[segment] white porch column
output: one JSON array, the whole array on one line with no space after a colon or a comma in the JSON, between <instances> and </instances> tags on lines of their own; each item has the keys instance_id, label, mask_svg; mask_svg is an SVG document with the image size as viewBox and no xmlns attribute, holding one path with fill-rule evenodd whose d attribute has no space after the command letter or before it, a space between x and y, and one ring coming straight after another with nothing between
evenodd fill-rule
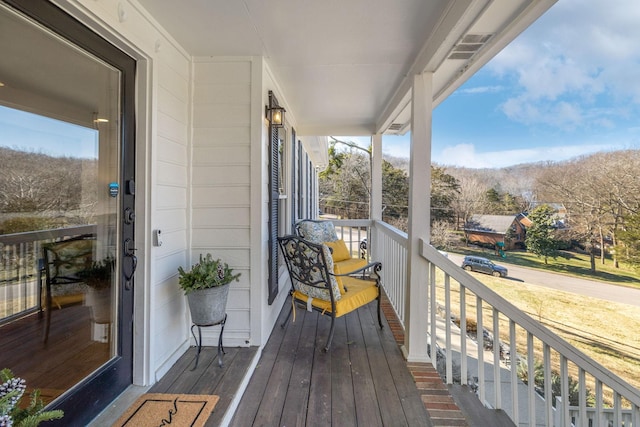
<instances>
[{"instance_id":1,"label":"white porch column","mask_svg":"<svg viewBox=\"0 0 640 427\"><path fill-rule=\"evenodd\" d=\"M371 167L371 184L370 209L369 218L374 221L382 221L382 135L379 133L372 135L371 142L372 146ZM374 257L370 259L380 261L380 256L382 249L379 245L380 240L375 226L370 228L370 232L368 238L368 245L370 253Z\"/></svg>"},{"instance_id":2,"label":"white porch column","mask_svg":"<svg viewBox=\"0 0 640 427\"><path fill-rule=\"evenodd\" d=\"M370 211L370 219L379 221L382 220L382 135L378 133L372 136L372 154L371 177L371 188Z\"/></svg>"},{"instance_id":3,"label":"white porch column","mask_svg":"<svg viewBox=\"0 0 640 427\"><path fill-rule=\"evenodd\" d=\"M432 72L414 76L412 99L412 112L410 160L410 177L408 234L409 242L407 266L408 290L406 294L405 333L405 349L408 361L413 362L431 362L427 350L428 312L428 272L427 263L420 257L420 238L429 243L430 238L431 139L432 129Z\"/></svg>"}]
</instances>

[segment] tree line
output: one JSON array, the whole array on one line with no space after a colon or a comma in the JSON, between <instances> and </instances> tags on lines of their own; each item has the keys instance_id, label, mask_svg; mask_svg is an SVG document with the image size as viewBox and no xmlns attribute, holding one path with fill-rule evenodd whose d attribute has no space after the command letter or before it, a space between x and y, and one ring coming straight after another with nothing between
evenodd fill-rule
<instances>
[{"instance_id":1,"label":"tree line","mask_svg":"<svg viewBox=\"0 0 640 427\"><path fill-rule=\"evenodd\" d=\"M74 223L85 223L85 219L80 218L85 216L97 202L96 181L97 161L93 159L82 159L67 157L55 157L40 153L27 152L0 147L0 229L0 233L5 234L66 226L70 221ZM73 218L75 212L78 218Z\"/></svg>"},{"instance_id":2,"label":"tree line","mask_svg":"<svg viewBox=\"0 0 640 427\"><path fill-rule=\"evenodd\" d=\"M590 255L592 272L596 270L597 256L604 263L608 255L617 267L619 260L640 266L640 150L625 150L599 153L561 162L540 162L498 169L474 169L431 165L431 193L424 196L431 199L432 240L451 240L451 230L460 230L473 214L514 215L520 213L530 214L539 206L535 216L539 224L545 223L548 230L531 230L545 236L548 245L556 249L561 241L566 245L572 245ZM368 218L369 210L371 159L370 149L358 148L334 139L329 149L329 166L320 175L320 205L322 210L348 218ZM383 220L406 232L409 187L408 160L389 157L384 157L382 169ZM555 215L548 205L562 205L567 209L566 226L561 230L547 217ZM553 250L545 256L557 254ZM540 207L546 204L543 213Z\"/></svg>"}]
</instances>

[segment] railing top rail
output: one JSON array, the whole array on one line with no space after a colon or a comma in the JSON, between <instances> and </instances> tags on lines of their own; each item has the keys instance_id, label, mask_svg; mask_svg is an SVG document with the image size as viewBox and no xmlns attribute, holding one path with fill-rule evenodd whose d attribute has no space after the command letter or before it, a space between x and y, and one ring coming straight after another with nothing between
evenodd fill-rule
<instances>
[{"instance_id":1,"label":"railing top rail","mask_svg":"<svg viewBox=\"0 0 640 427\"><path fill-rule=\"evenodd\" d=\"M334 226L341 226L362 227L369 227L373 225L373 221L369 219L332 219L329 221L333 222Z\"/></svg>"},{"instance_id":2,"label":"railing top rail","mask_svg":"<svg viewBox=\"0 0 640 427\"><path fill-rule=\"evenodd\" d=\"M408 234L384 222L380 221L375 221L375 227L381 232L403 246L406 246L408 243Z\"/></svg>"},{"instance_id":3,"label":"railing top rail","mask_svg":"<svg viewBox=\"0 0 640 427\"><path fill-rule=\"evenodd\" d=\"M24 243L29 243L37 241L51 240L69 236L94 233L96 229L96 224L88 225L64 228L52 229L10 234L0 235L0 244L9 245Z\"/></svg>"},{"instance_id":4,"label":"railing top rail","mask_svg":"<svg viewBox=\"0 0 640 427\"><path fill-rule=\"evenodd\" d=\"M581 368L620 394L634 404L640 406L640 391L632 386L597 362L593 360L542 325L534 320L508 301L489 288L481 282L467 273L449 259L441 254L433 247L420 238L420 255L427 260L435 264L448 275L458 282L520 326L544 342Z\"/></svg>"}]
</instances>

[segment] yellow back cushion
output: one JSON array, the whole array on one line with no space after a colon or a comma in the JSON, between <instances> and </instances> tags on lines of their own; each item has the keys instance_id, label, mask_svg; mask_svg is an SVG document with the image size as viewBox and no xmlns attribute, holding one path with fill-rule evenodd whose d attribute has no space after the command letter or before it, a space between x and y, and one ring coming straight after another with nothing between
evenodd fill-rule
<instances>
[{"instance_id":1,"label":"yellow back cushion","mask_svg":"<svg viewBox=\"0 0 640 427\"><path fill-rule=\"evenodd\" d=\"M324 244L330 248L332 252L332 257L334 262L338 262L350 259L351 258L351 254L344 241L340 239L332 242L324 242Z\"/></svg>"}]
</instances>

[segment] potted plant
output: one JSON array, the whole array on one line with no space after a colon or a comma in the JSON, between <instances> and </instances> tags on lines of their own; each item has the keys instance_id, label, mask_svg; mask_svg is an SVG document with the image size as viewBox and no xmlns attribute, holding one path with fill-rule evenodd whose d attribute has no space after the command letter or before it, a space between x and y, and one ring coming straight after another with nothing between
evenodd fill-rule
<instances>
[{"instance_id":1,"label":"potted plant","mask_svg":"<svg viewBox=\"0 0 640 427\"><path fill-rule=\"evenodd\" d=\"M93 262L77 274L82 278L86 284L88 289L86 298L87 304L92 310L92 318L94 322L103 324L111 322L111 310L112 278L115 268L115 259L110 255L102 260Z\"/></svg>"},{"instance_id":2,"label":"potted plant","mask_svg":"<svg viewBox=\"0 0 640 427\"><path fill-rule=\"evenodd\" d=\"M224 320L226 309L226 305L230 283L240 277L240 273L234 274L232 269L220 259L214 259L210 253L205 256L200 255L199 262L191 267L190 271L185 271L182 267L178 267L179 275L179 284L187 297L192 320L194 324L202 326L218 324Z\"/></svg>"}]
</instances>

